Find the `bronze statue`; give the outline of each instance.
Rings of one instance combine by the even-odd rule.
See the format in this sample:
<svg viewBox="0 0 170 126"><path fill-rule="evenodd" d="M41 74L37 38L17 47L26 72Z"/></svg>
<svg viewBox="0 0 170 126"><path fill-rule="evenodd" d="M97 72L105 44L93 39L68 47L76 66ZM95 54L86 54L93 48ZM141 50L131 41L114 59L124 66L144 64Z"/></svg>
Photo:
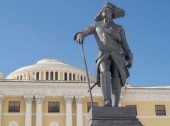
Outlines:
<svg viewBox="0 0 170 126"><path fill-rule="evenodd" d="M128 69L132 66L133 55L130 50L126 40L125 34L122 26L115 23L115 22L112 20L117 18L124 17L125 13L125 11L124 10L119 8L111 3L107 2L104 6L101 11L95 18L96 23L95 23L91 25L87 28L82 31L77 33L74 38L78 43L83 44L84 38L89 35L93 34L96 38L99 49L99 53L96 61L97 71L97 83L99 87L100 85L102 90L104 101L104 105L105 107L109 107L113 106L118 107L119 105L120 96L121 90L121 86L124 86L126 82L126 79L129 75Z"/></svg>

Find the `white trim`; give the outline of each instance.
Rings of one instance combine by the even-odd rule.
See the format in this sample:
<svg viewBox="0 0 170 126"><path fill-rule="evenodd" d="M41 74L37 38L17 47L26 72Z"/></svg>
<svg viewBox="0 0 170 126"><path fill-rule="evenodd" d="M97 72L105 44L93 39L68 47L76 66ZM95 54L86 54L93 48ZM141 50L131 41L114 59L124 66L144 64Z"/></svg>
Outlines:
<svg viewBox="0 0 170 126"><path fill-rule="evenodd" d="M5 112L1 114L4 116L8 115L13 116L24 116L26 114L24 113L7 113Z"/></svg>
<svg viewBox="0 0 170 126"><path fill-rule="evenodd" d="M67 114L63 113L43 113L43 116L65 116Z"/></svg>
<svg viewBox="0 0 170 126"><path fill-rule="evenodd" d="M137 116L137 118L142 119L170 119L170 116Z"/></svg>

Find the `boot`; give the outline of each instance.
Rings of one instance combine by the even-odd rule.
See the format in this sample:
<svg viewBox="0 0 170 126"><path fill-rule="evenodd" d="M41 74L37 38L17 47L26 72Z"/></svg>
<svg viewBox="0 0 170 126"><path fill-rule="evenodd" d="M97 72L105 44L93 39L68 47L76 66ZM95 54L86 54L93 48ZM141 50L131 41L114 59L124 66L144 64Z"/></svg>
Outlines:
<svg viewBox="0 0 170 126"><path fill-rule="evenodd" d="M115 78L112 78L112 106L117 107L119 107L120 96L121 92L121 81L119 77Z"/></svg>
<svg viewBox="0 0 170 126"><path fill-rule="evenodd" d="M112 106L111 93L112 87L111 89L112 85L111 80L111 75L110 71L103 71L105 72L101 72L100 75L101 83L101 87L104 99L104 106L107 107L111 107Z"/></svg>

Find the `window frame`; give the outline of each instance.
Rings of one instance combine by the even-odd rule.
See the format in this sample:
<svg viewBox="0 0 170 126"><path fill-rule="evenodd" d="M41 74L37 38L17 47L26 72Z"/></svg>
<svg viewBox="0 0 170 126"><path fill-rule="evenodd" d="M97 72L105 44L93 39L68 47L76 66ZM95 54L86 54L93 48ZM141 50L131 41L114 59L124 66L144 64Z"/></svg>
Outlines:
<svg viewBox="0 0 170 126"><path fill-rule="evenodd" d="M9 101L8 104L8 112L11 113L16 113L14 112L19 113L20 111L20 101Z"/></svg>
<svg viewBox="0 0 170 126"><path fill-rule="evenodd" d="M48 104L48 113L60 113L60 102L53 101L49 101ZM56 107L55 105L56 103ZM50 104L51 104L51 105L50 106Z"/></svg>
<svg viewBox="0 0 170 126"><path fill-rule="evenodd" d="M166 106L164 105L155 105L155 112L156 116L166 116Z"/></svg>

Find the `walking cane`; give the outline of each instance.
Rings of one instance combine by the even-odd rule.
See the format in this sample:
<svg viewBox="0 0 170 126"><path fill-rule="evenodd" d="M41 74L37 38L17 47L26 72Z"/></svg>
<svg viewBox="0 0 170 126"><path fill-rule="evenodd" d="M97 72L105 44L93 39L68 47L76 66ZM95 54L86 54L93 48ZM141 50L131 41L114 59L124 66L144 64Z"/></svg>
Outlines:
<svg viewBox="0 0 170 126"><path fill-rule="evenodd" d="M88 72L86 60L85 55L84 46L83 48L83 43L84 42L80 43L82 52L82 55L83 59L86 72L87 79L88 85L90 96L91 103L91 107L93 107L93 101L91 89L90 85L90 81ZM81 33L79 32L75 34L74 39L76 41L78 33Z"/></svg>
<svg viewBox="0 0 170 126"><path fill-rule="evenodd" d="M87 65L86 61L84 47L82 42L81 44L82 54L84 62L85 70L86 68L86 73L88 84L90 96L91 103L91 107L93 107L93 101L91 89L90 85L90 81L88 72Z"/></svg>

